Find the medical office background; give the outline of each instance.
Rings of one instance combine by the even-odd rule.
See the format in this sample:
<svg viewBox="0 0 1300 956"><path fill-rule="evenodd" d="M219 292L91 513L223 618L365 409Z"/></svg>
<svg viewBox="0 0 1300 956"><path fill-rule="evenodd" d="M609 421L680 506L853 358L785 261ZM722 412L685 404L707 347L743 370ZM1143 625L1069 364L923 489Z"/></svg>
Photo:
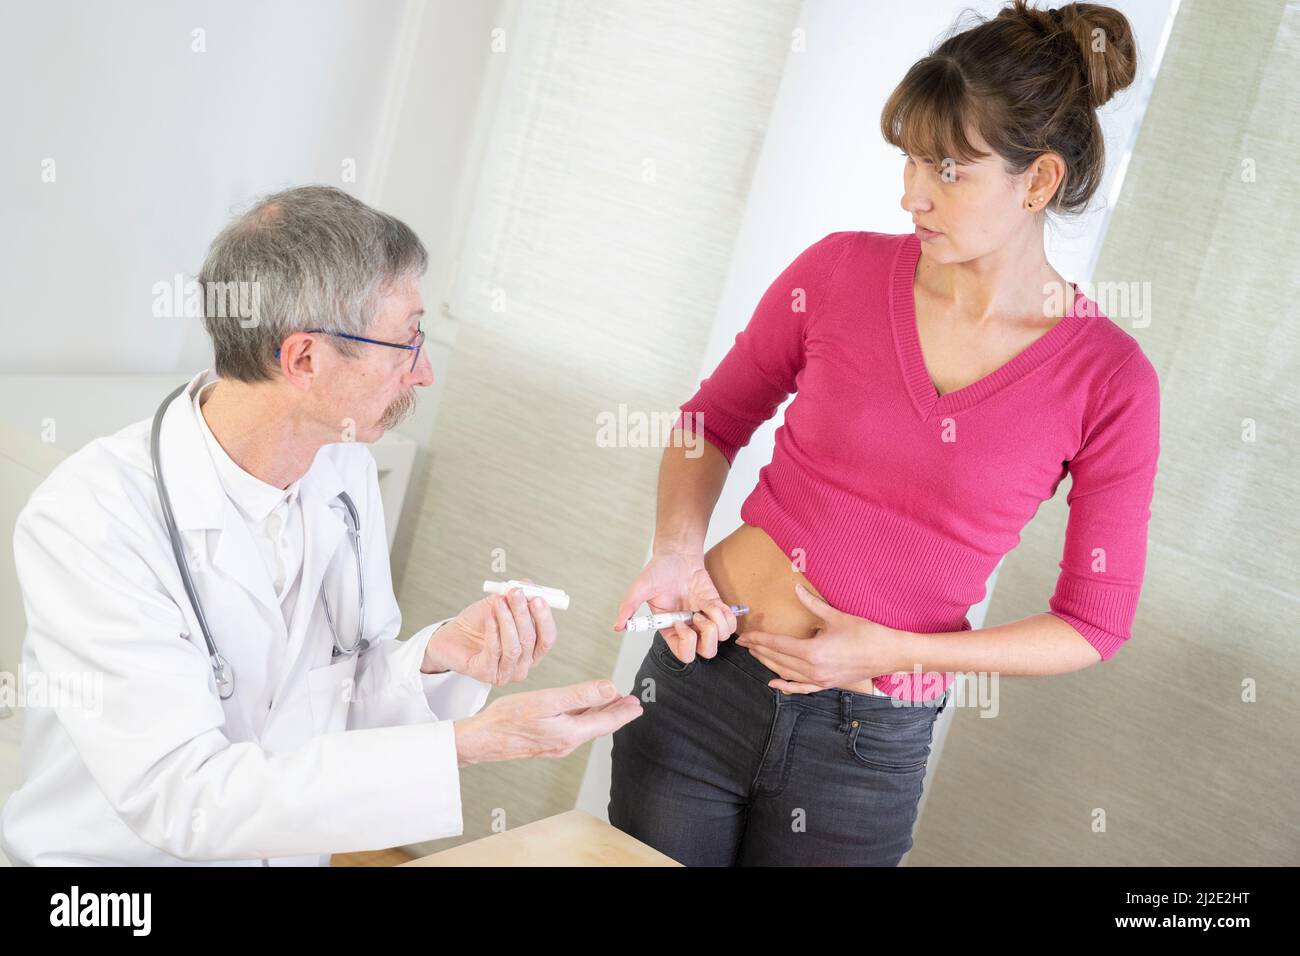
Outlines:
<svg viewBox="0 0 1300 956"><path fill-rule="evenodd" d="M312 181L335 184L411 223L432 256L423 288L435 378L412 418L375 445L405 635L478 599L484 578L528 577L570 592L557 647L519 690L612 675L627 690L648 642L610 631L615 606L649 554L660 446L598 441L601 417L671 415L724 354L765 287L799 250L832 230L911 231L901 198L901 159L878 136L878 112L890 88L966 8L990 13L996 2L825 0L446 0L366 2L0 4L3 164L0 270L7 302L0 376L0 671L17 672L23 620L11 549L13 519L40 478L77 446L149 415L161 396L211 361L199 320L153 316L156 285L192 279L209 241L236 208L271 190ZM1113 661L1066 676L1002 680L996 718L959 705L940 717L910 864L1275 864L1300 862L1300 773L1296 768L1300 539L1296 501L1300 262L1300 95L1300 5L1284 0L1113 0L1135 26L1143 59L1137 82L1103 110L1108 173L1091 215L1049 225L1049 257L1070 280L1143 289L1147 308L1117 319L1153 359L1162 383L1162 441L1144 590L1132 640ZM579 807L603 818L610 774L608 737L561 759L479 765L463 770L464 836L408 848L422 854ZM969 617L975 628L1045 611L1064 541L1067 483L1033 520ZM709 545L731 529L771 450L779 413L738 457L712 523ZM19 783L22 708L0 717L0 801Z"/></svg>

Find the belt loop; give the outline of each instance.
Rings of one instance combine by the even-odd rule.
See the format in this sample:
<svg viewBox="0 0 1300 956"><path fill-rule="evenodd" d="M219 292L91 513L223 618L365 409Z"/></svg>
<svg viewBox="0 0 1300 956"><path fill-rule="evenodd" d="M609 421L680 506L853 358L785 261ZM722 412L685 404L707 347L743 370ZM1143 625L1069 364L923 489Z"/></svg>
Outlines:
<svg viewBox="0 0 1300 956"><path fill-rule="evenodd" d="M840 709L841 721L839 729L842 732L849 730L852 713L852 693L847 691L840 691Z"/></svg>

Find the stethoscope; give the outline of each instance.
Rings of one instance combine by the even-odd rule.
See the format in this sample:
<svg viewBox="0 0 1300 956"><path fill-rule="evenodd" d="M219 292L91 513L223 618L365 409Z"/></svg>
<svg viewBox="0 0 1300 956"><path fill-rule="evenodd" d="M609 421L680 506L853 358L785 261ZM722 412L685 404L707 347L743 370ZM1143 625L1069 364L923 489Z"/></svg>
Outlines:
<svg viewBox="0 0 1300 956"><path fill-rule="evenodd" d="M159 446L160 430L164 413L174 399L189 386L182 384L165 398L157 410L153 419L150 441L151 457L162 511L172 548L185 589L205 640L220 699L229 699L234 693L234 671L218 650L193 583L161 469ZM327 596L322 586L321 596L334 643L332 658L347 657L367 649L369 642L363 637L365 609L362 554L358 513L349 495L341 491L338 496L345 507L347 528L356 558L358 587L358 617L357 640L349 647L345 647L340 640Z"/></svg>

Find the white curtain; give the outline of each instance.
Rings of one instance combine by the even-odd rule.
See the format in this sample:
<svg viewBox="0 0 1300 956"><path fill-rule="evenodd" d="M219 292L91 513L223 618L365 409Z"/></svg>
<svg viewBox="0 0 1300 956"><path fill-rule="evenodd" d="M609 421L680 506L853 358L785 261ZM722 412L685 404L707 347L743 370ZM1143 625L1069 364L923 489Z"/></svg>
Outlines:
<svg viewBox="0 0 1300 956"><path fill-rule="evenodd" d="M788 52L798 10L797 0L721 0L705 4L619 0L530 0L512 6L496 38L497 89L477 192L471 197L460 275L448 302L457 325L456 344L432 439L433 464L399 594L407 621L435 620L478 598L485 578L527 577L569 591L572 608L558 613L560 644L519 691L611 675L622 638L610 630L617 603L642 565L653 526L655 483L662 447L602 447L597 440L597 415L670 413L692 393L736 237L755 162ZM566 758L479 765L462 773L466 840L573 808L589 747Z"/></svg>
<svg viewBox="0 0 1300 956"><path fill-rule="evenodd" d="M1112 317L1139 342L1161 376L1162 448L1152 509L1147 568L1132 639L1111 660L1071 675L1003 682L999 720L983 720L959 707L932 795L919 825L911 864L1155 865L1283 865L1300 859L1295 741L1300 711L1294 689L1300 679L1300 521L1295 478L1300 435L1300 189L1293 171L1300 146L1300 3L1266 0L1226 7L1211 0L1183 0L1096 269L1099 282L1150 283L1149 315ZM1005 562L989 611L990 624L1041 611L1057 574L1066 515L1064 482Z"/></svg>

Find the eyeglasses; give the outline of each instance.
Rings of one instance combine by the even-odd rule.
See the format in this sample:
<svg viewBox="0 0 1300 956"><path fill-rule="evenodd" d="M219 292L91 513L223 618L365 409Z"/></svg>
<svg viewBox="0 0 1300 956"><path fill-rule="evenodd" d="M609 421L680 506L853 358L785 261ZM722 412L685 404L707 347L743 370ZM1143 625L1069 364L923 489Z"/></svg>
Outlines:
<svg viewBox="0 0 1300 956"><path fill-rule="evenodd" d="M413 344L401 344L388 342L342 333L336 333L321 329L308 329L303 331L310 333L324 334L364 343L379 345L406 350L413 350L415 354L411 363L410 372L413 372L417 364L425 337L421 327L417 325L417 331ZM280 352L278 348L275 354L279 357Z"/></svg>

